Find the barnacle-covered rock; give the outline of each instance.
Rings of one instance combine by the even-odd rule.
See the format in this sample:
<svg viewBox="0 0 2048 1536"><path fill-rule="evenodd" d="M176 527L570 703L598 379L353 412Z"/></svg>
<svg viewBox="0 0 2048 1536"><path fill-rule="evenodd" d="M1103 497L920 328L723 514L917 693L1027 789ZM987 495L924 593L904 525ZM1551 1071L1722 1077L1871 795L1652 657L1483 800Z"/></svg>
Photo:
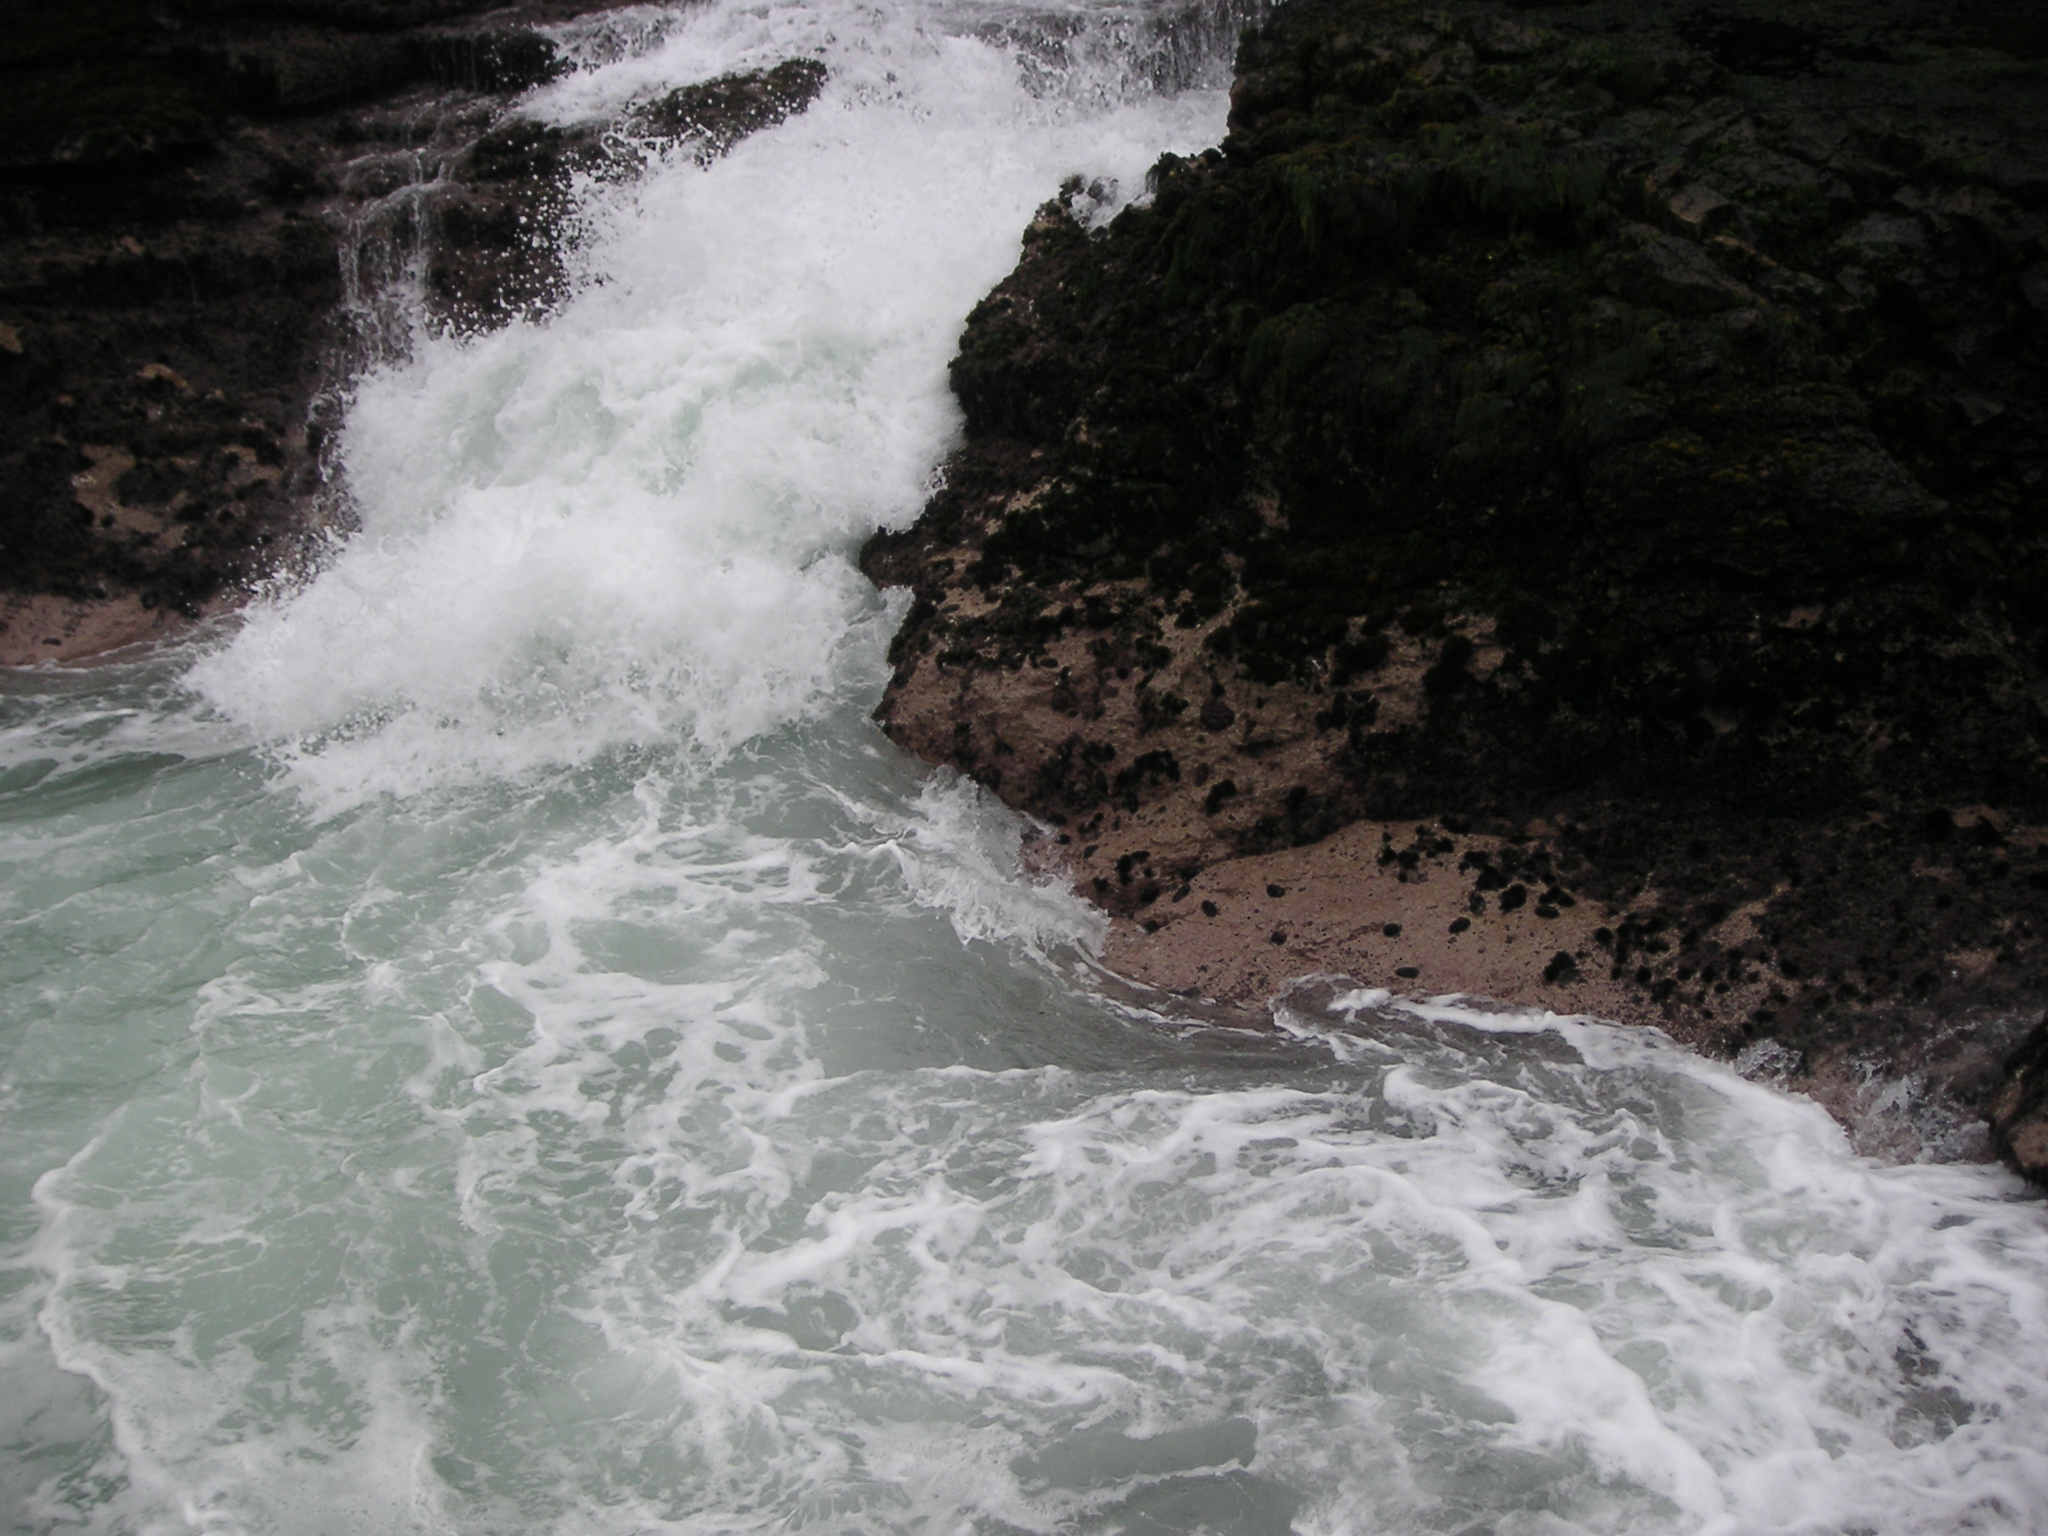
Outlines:
<svg viewBox="0 0 2048 1536"><path fill-rule="evenodd" d="M1317 843L1346 825L1456 824L1489 859L1512 836L1605 916L1606 946L1533 941L1487 985L1661 1023L1726 1050L1778 1036L1816 1063L1850 1048L1897 1060L1930 1019L1998 1020L2048 988L2048 601L2048 331L2033 295L2048 252L2048 70L2024 32L1904 4L1812 6L1794 26L1770 8L1294 0L1242 41L1228 137L1208 154L1160 161L1147 199L1091 230L1078 184L1039 214L1016 269L971 316L953 372L968 438L918 526L868 545L868 571L916 593L880 717L898 742L969 772L1042 821L1081 886L1140 932L1194 931L1202 871ZM1319 952L1271 923L1295 969L1347 969L1398 986L1396 956L1335 932ZM1989 1037L1939 1069L1981 1116L2009 1039ZM1478 890L1461 945L1557 903L1503 908Z"/></svg>

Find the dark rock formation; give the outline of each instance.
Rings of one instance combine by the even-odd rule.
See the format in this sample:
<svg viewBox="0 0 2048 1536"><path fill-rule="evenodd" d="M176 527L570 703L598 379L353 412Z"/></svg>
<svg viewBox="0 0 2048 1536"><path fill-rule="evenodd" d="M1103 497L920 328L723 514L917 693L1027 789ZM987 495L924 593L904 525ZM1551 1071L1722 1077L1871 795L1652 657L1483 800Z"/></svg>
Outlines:
<svg viewBox="0 0 2048 1536"><path fill-rule="evenodd" d="M557 127L515 117L496 124L450 164L447 182L431 206L434 234L426 272L428 301L441 317L462 330L493 327L516 315L543 312L566 295L567 216L572 207L571 184L578 174L618 182L639 173L649 152L682 144L702 163L722 155L742 138L806 108L824 84L827 70L815 60L796 59L775 67L680 87L653 101L635 106L618 122Z"/></svg>
<svg viewBox="0 0 2048 1536"><path fill-rule="evenodd" d="M399 286L423 250L428 304L441 323L476 330L545 308L563 297L562 220L575 171L629 177L650 152L683 143L705 158L808 103L824 79L813 60L681 88L614 123L560 130L506 114L507 98L568 68L539 26L598 8L594 0L525 0L509 10L469 0L23 0L0 35L0 662L66 657L162 629L151 613L197 614L292 560L344 505L323 494L322 444L340 374L403 336L378 333L373 289Z"/></svg>
<svg viewBox="0 0 2048 1536"><path fill-rule="evenodd" d="M2026 1177L2038 1184L2048 1185L2048 1016L2043 1019L2005 1064L2006 1080L1991 1107L1990 1118L1993 1141L2001 1155Z"/></svg>
<svg viewBox="0 0 2048 1536"><path fill-rule="evenodd" d="M577 10L563 3L499 20L465 20L476 0L227 4L214 0L25 0L0 36L0 585L13 600L35 595L71 600L75 609L124 599L188 614L285 559L307 532L319 443L307 437L308 404L323 381L322 356L335 350L342 283L331 200L363 137L356 116L367 104L458 89L508 91L542 80L560 67L532 21ZM69 653L64 635L0 634L10 658Z"/></svg>
<svg viewBox="0 0 2048 1536"><path fill-rule="evenodd" d="M1243 42L1228 139L1214 152L1157 166L1152 200L1092 232L1078 184L1040 214L1017 269L972 315L953 373L968 439L918 526L868 546L869 573L916 593L880 717L900 742L962 768L1057 827L1083 883L1116 913L1152 911L1143 883L1096 871L1127 856L1177 882L1218 861L1310 842L1359 817L1520 834L1533 876L1610 913L1603 949L1544 972L1560 997L1595 970L1641 997L1642 1012L1720 1049L1771 1036L1802 1058L1896 1060L1927 1027L1968 1017L1988 1031L1954 1073L1957 1099L1983 1114L2015 1010L2048 992L2048 385L2048 67L2030 10L1901 0L1783 6L1407 4L1400 0L1296 0Z"/></svg>

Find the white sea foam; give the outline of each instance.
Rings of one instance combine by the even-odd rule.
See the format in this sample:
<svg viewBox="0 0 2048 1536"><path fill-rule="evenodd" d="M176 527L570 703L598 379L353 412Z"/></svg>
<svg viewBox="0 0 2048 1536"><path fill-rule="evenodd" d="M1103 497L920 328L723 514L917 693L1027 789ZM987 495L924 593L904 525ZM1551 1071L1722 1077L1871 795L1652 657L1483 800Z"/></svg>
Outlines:
<svg viewBox="0 0 2048 1536"><path fill-rule="evenodd" d="M1696 1533L2037 1532L2048 1518L2048 1223L1999 1170L1873 1166L1820 1112L1636 1031L1358 993L1281 1013L1275 1035L1158 1027L1086 986L1100 918L1020 869L1018 824L976 788L893 755L867 720L894 611L855 576L848 556L868 527L909 518L955 423L943 373L963 313L1009 264L1030 209L1072 171L1135 187L1154 153L1216 136L1220 97L1146 98L1163 67L1135 12L1051 24L1010 10L716 4L577 34L592 70L549 88L531 110L567 118L724 70L821 49L835 77L813 109L704 170L677 164L591 204L584 287L556 319L467 343L435 338L361 386L345 444L364 529L313 582L264 606L180 681L163 670L0 702L0 1135L7 1518L20 1528L120 1532L741 1532Z"/></svg>
<svg viewBox="0 0 2048 1536"><path fill-rule="evenodd" d="M45 1489L41 1509L109 1528L714 1530L943 1528L1370 1531L2029 1531L2048 1515L2048 1230L2007 1178L1972 1168L1880 1168L1853 1157L1824 1114L1635 1031L1353 994L1324 1015L1283 1017L1295 1041L1211 1048L1120 1021L988 941L988 896L952 905L920 869L959 847L963 873L993 856L972 801L924 807L905 784L892 822L856 759L809 783L739 764L689 789L645 775L597 822L543 831L493 869L473 845L499 822L359 814L269 867L240 870L246 960L200 991L184 1070L142 1090L38 1190L42 1323L58 1360L103 1388L123 1498L95 1506L73 1485Z"/></svg>
<svg viewBox="0 0 2048 1536"><path fill-rule="evenodd" d="M195 669L192 680L220 710L275 743L308 793L325 806L588 759L612 746L687 737L714 761L741 742L875 688L898 608L876 597L849 560L866 532L913 518L958 417L944 373L966 311L1011 265L1029 212L1070 172L1107 176L1135 189L1157 153L1214 139L1222 103L1214 90L1096 110L1031 95L1009 50L928 29L925 17L795 5L696 12L653 51L552 86L533 110L573 117L677 81L799 53L822 52L834 76L808 112L748 139L707 171L684 158L626 189L591 188L581 290L557 317L471 341L421 335L413 358L363 380L349 417L344 454L364 528L314 582L258 607L233 643Z"/></svg>

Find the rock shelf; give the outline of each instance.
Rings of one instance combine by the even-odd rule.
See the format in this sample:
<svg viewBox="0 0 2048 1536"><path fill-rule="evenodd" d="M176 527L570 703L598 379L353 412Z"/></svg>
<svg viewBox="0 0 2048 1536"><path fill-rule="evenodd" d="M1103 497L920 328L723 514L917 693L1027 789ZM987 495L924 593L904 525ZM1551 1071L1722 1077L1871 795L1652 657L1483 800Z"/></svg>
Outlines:
<svg viewBox="0 0 2048 1536"><path fill-rule="evenodd" d="M1031 225L1018 267L971 316L953 375L967 436L918 525L870 541L864 568L915 595L879 717L898 743L970 774L1046 828L1039 851L1116 917L1111 958L1140 980L1249 1005L1311 969L1411 992L1459 991L1655 1024L1827 1099L1875 1151L1980 1156L2008 1055L2048 997L2048 371L2048 63L2029 11L1983 5L1404 4L1397 0L1295 0L1243 39L1226 141L1155 168L1150 197L1094 228L1099 191L1074 182ZM2039 1178L2025 1135L2004 1128L1997 1144Z"/></svg>

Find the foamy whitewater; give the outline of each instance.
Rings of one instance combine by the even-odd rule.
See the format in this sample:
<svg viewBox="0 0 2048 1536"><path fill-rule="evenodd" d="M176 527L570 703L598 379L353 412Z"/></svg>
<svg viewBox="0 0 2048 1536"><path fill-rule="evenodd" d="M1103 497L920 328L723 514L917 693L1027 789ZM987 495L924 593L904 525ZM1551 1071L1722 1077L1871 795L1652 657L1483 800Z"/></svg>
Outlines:
<svg viewBox="0 0 2048 1536"><path fill-rule="evenodd" d="M1351 993L1252 1035L1117 1004L1091 966L1100 924L1075 898L1019 874L1017 823L971 787L903 759L869 723L899 602L869 589L851 561L868 530L913 519L958 424L944 374L967 310L1010 268L1031 211L1071 174L1101 181L1110 216L1158 156L1221 136L1233 17L1106 7L711 3L582 23L562 36L585 67L524 105L565 121L726 71L812 53L833 71L818 103L712 165L658 164L635 186L589 189L576 296L555 318L467 342L426 335L360 383L341 454L362 525L314 580L258 606L235 631L119 669L15 674L0 685L0 1243L0 1501L9 1530L144 1533L1272 1533L2024 1533L2048 1530L2048 1215L2001 1169L1879 1166L1855 1157L1823 1113L1634 1031Z"/></svg>

